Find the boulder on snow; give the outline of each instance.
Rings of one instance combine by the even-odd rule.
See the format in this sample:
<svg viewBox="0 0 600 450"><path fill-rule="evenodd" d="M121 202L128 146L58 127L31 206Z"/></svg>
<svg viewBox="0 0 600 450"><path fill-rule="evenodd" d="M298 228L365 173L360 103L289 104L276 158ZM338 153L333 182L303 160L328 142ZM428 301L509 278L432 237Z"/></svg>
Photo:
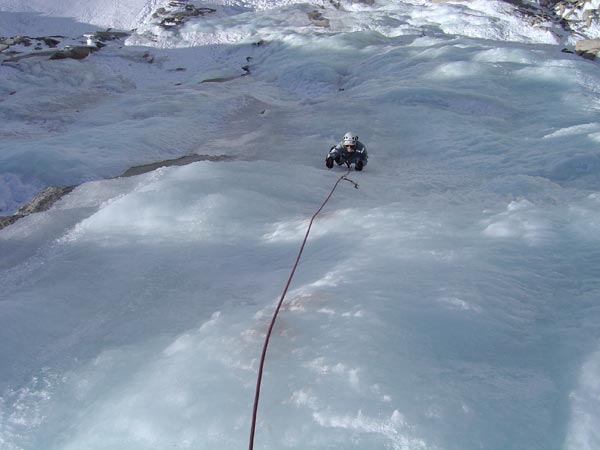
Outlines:
<svg viewBox="0 0 600 450"><path fill-rule="evenodd" d="M330 24L329 19L323 17L321 12L317 10L313 10L308 13L308 17L309 19L314 25L327 28Z"/></svg>
<svg viewBox="0 0 600 450"><path fill-rule="evenodd" d="M584 39L576 43L575 49L578 54L588 59L595 59L600 51L600 39Z"/></svg>
<svg viewBox="0 0 600 450"><path fill-rule="evenodd" d="M86 58L89 54L98 48L94 46L67 46L64 50L58 51L52 54L49 59L53 60L60 59L65 59L69 58L79 60Z"/></svg>

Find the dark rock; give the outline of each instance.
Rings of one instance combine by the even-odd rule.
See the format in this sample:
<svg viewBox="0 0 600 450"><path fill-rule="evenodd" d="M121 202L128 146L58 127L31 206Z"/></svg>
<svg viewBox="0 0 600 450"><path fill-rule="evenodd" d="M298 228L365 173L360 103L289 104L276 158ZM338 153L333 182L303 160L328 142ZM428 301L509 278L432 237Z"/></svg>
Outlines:
<svg viewBox="0 0 600 450"><path fill-rule="evenodd" d="M231 81L236 79L244 75L246 75L246 73L238 75L227 77L218 77L205 79L199 82L200 84L205 83L221 83Z"/></svg>
<svg viewBox="0 0 600 450"><path fill-rule="evenodd" d="M125 32L107 31L98 31L94 33L93 32L94 37L99 40L104 41L109 41L121 39L125 38L129 36L129 33Z"/></svg>
<svg viewBox="0 0 600 450"><path fill-rule="evenodd" d="M175 27L182 24L183 20L181 18L171 17L167 17L160 22L160 26L164 28L170 28Z"/></svg>
<svg viewBox="0 0 600 450"><path fill-rule="evenodd" d="M162 167L177 166L181 166L200 161L225 161L233 159L231 156L225 155L203 155L194 154L188 155L179 158L138 166L132 167L123 173L120 177L130 177L150 172Z"/></svg>
<svg viewBox="0 0 600 450"><path fill-rule="evenodd" d="M73 191L76 186L68 186L64 187L48 187L42 192L38 194L26 204L17 210L15 214L11 216L0 216L0 229L4 228L14 223L18 220L31 214L48 210L55 202L65 195Z"/></svg>
<svg viewBox="0 0 600 450"><path fill-rule="evenodd" d="M585 39L577 42L575 47L575 51L581 56L587 59L593 60L597 57L600 52L600 39Z"/></svg>
<svg viewBox="0 0 600 450"><path fill-rule="evenodd" d="M86 58L89 54L97 49L96 47L84 46L76 46L70 47L65 47L66 50L58 51L51 55L49 59L53 60L71 58L71 59L80 60Z"/></svg>
<svg viewBox="0 0 600 450"><path fill-rule="evenodd" d="M153 55L149 52L145 52L142 57L145 61L151 64L154 62L154 55Z"/></svg>
<svg viewBox="0 0 600 450"><path fill-rule="evenodd" d="M29 202L17 210L15 215L20 216L25 216L34 213L48 210L55 202L65 195L73 191L76 186L68 186L64 187L49 187L37 195Z"/></svg>
<svg viewBox="0 0 600 450"><path fill-rule="evenodd" d="M49 60L56 60L67 59L65 52L57 52L50 56Z"/></svg>
<svg viewBox="0 0 600 450"><path fill-rule="evenodd" d="M163 7L161 7L157 9L152 15L153 18L157 18L159 17L167 14L167 10Z"/></svg>
<svg viewBox="0 0 600 450"><path fill-rule="evenodd" d="M31 41L36 41L34 52L20 52L8 51L4 52L5 55L13 55L12 57L5 59L5 62L16 62L22 59L32 57L47 56L52 60L69 58L74 59L83 59L88 56L90 52L98 49L106 44L95 43L95 45L77 46L66 46L62 49L57 49L61 42L58 38L62 38L62 36L30 38L25 36L17 36L0 41L0 51L5 50L10 46L18 44L31 45ZM127 35L127 33L99 32L101 37L106 38L110 38L118 36ZM91 36L96 37L95 33L84 36ZM44 45L52 50L44 50Z"/></svg>
<svg viewBox="0 0 600 450"><path fill-rule="evenodd" d="M595 60L597 56L598 55L590 53L584 52L579 54L585 59L591 60Z"/></svg>
<svg viewBox="0 0 600 450"><path fill-rule="evenodd" d="M205 7L198 7L180 2L170 2L169 5L173 9L168 9L163 7L159 8L153 13L152 17L157 19L163 17L159 24L163 28L168 29L182 25L190 17L204 16L204 15L216 12L217 9Z"/></svg>
<svg viewBox="0 0 600 450"><path fill-rule="evenodd" d="M51 48L56 48L60 42L61 41L51 38L37 38L41 40L45 43L45 45Z"/></svg>
<svg viewBox="0 0 600 450"><path fill-rule="evenodd" d="M31 38L30 38L26 36L16 36L14 37L8 38L1 41L2 44L10 46L19 44L23 44L25 46L30 46L31 44Z"/></svg>
<svg viewBox="0 0 600 450"><path fill-rule="evenodd" d="M538 12L539 8L535 5L534 5L529 2L521 0L504 0L505 3L508 3L513 5L524 11L528 11L534 13Z"/></svg>
<svg viewBox="0 0 600 450"><path fill-rule="evenodd" d="M12 224L24 216L12 215L14 216L0 216L0 230Z"/></svg>
<svg viewBox="0 0 600 450"><path fill-rule="evenodd" d="M329 27L330 24L329 19L323 17L321 12L317 10L314 10L310 12L309 11L308 16L309 20L315 25L321 27Z"/></svg>

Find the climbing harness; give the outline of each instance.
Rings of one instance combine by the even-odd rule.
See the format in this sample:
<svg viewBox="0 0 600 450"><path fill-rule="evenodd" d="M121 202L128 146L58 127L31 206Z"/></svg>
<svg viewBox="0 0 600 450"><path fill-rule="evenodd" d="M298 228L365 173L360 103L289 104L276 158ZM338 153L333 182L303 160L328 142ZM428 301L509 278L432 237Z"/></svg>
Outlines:
<svg viewBox="0 0 600 450"><path fill-rule="evenodd" d="M350 182L357 190L359 185L355 182L346 177L350 171L349 167L345 175L340 176L334 185L329 194L321 205L311 218L309 223L302 243L282 294L273 315L268 329L265 338L259 365L257 379L253 409L249 446L249 450L253 450L258 407L263 371L267 349L270 338L276 319L294 275L298 265L309 235L313 222L325 206L333 194L339 183L343 180Z"/></svg>

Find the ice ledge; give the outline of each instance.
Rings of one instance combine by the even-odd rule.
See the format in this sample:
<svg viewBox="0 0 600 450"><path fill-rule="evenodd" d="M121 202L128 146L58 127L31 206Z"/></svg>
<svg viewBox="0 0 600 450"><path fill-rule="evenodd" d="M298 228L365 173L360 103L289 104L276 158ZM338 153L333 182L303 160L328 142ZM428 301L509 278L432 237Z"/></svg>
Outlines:
<svg viewBox="0 0 600 450"><path fill-rule="evenodd" d="M75 186L49 187L35 196L27 203L17 210L16 214L9 216L0 216L0 230L14 223L18 220L31 214L45 211L51 208L53 204L64 196L73 191L78 186L74 185ZM150 172L162 167L177 166L181 166L200 161L225 161L232 160L233 156L223 155L206 155L192 154L176 158L138 166L134 166L128 169L122 174L116 178L135 176Z"/></svg>

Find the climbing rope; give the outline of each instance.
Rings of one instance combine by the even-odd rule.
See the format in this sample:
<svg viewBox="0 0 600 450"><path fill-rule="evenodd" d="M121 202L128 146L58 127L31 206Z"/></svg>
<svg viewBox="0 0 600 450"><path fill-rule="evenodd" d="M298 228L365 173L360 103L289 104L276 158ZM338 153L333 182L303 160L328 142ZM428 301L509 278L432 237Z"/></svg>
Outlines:
<svg viewBox="0 0 600 450"><path fill-rule="evenodd" d="M249 450L253 450L254 446L254 440L261 384L267 349L272 331L278 314L286 295L298 265L309 235L313 223L315 219L319 214L332 196L339 183L343 180L350 182L358 190L358 184L347 177L351 169L347 169L349 170L337 180L329 194L321 205L311 218L291 272L288 279L280 299L275 310L265 337L258 371L254 402L250 435Z"/></svg>

